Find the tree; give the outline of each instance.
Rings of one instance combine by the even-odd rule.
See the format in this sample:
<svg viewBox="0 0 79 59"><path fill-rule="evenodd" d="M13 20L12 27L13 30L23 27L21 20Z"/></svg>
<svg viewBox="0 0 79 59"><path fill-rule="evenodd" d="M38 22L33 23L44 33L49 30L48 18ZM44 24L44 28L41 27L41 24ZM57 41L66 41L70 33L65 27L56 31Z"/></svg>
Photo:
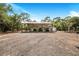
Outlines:
<svg viewBox="0 0 79 59"><path fill-rule="evenodd" d="M51 22L51 20L49 16L45 17L42 21L41 19L41 22Z"/></svg>
<svg viewBox="0 0 79 59"><path fill-rule="evenodd" d="M64 27L63 23L63 19L60 18L62 17L55 17L57 18L53 18L52 24L54 24L52 25L58 29L56 30L63 30L63 25Z"/></svg>
<svg viewBox="0 0 79 59"><path fill-rule="evenodd" d="M26 21L31 19L29 19L30 15L27 13L21 13L20 16L21 16L21 20L26 20Z"/></svg>
<svg viewBox="0 0 79 59"><path fill-rule="evenodd" d="M68 16L64 18L66 30L67 31L69 32L70 30L71 24L69 20L73 17L70 16Z"/></svg>
<svg viewBox="0 0 79 59"><path fill-rule="evenodd" d="M66 31L70 32L72 29L74 31L79 30L79 17L72 17L68 16L62 19L59 17L54 18L52 22L53 26L57 28L57 29L62 31Z"/></svg>
<svg viewBox="0 0 79 59"><path fill-rule="evenodd" d="M9 4L2 3L1 5L0 3L0 31L5 32L9 30L14 31L16 28L17 31L21 29L22 23L21 25L21 21L25 20L29 20L29 14L27 13L20 13L22 14L15 13L11 5Z"/></svg>
<svg viewBox="0 0 79 59"><path fill-rule="evenodd" d="M71 25L71 28L74 28L75 32L77 29L78 26L79 28L79 17L72 17L69 21Z"/></svg>
<svg viewBox="0 0 79 59"><path fill-rule="evenodd" d="M34 22L38 22L35 20L31 21Z"/></svg>
<svg viewBox="0 0 79 59"><path fill-rule="evenodd" d="M16 28L17 32L20 28L21 23L20 16L21 15L15 14L11 16L10 15L10 19L11 31L14 31Z"/></svg>
<svg viewBox="0 0 79 59"><path fill-rule="evenodd" d="M8 14L11 10L11 6L8 4L1 3L0 6L0 30L3 32L7 31L9 28L9 18Z"/></svg>

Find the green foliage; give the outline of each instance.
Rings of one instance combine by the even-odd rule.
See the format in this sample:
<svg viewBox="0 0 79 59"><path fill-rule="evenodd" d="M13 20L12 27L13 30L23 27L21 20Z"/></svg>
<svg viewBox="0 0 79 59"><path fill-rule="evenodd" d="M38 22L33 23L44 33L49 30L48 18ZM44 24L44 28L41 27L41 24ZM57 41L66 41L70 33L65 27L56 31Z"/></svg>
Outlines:
<svg viewBox="0 0 79 59"><path fill-rule="evenodd" d="M9 31L16 31L14 30L18 31L24 29L26 30L31 28L31 26L27 26L25 23L25 25L21 23L21 21L25 21L23 20L30 22L31 21L30 16L28 13L23 13L19 14L15 13L11 5L10 4L0 3L0 31L4 32ZM71 30L75 31L79 31L79 17L72 17L68 16L64 18L58 17L57 17L52 20L50 17L51 16L49 16L45 17L42 21L43 22L51 22L53 27L56 27L58 29L56 30L65 31L71 31ZM36 22L35 20L34 22Z"/></svg>
<svg viewBox="0 0 79 59"><path fill-rule="evenodd" d="M42 21L41 19L41 22L51 22L51 18L49 16L45 17Z"/></svg>
<svg viewBox="0 0 79 59"><path fill-rule="evenodd" d="M9 31L13 31L14 33L15 29L17 31L21 30L22 26L22 25L21 21L25 19L28 19L29 18L29 14L27 13L16 14L13 10L11 5L9 4L1 3L0 6L0 31L4 32ZM13 15L10 15L11 14Z"/></svg>
<svg viewBox="0 0 79 59"><path fill-rule="evenodd" d="M63 19L62 19L59 17L54 18L52 22L53 26L57 28L57 30L64 31L69 31L73 30L74 31L79 30L79 17L72 17L68 16L66 17Z"/></svg>

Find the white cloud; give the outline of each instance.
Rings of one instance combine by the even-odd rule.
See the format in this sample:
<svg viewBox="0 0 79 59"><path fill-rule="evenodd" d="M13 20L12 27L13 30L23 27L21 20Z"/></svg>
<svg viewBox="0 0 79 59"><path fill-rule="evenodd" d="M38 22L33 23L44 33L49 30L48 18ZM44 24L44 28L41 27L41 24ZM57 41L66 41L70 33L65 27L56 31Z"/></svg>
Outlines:
<svg viewBox="0 0 79 59"><path fill-rule="evenodd" d="M70 11L70 12L69 16L73 17L74 16L79 16L79 12L74 11Z"/></svg>

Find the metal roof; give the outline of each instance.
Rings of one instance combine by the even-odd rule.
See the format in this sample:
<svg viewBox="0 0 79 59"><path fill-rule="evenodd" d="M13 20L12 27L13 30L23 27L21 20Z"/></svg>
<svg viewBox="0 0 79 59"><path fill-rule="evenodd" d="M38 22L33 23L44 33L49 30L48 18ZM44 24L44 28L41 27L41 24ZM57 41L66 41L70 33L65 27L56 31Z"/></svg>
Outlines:
<svg viewBox="0 0 79 59"><path fill-rule="evenodd" d="M51 24L51 22L22 22L20 23L29 24Z"/></svg>

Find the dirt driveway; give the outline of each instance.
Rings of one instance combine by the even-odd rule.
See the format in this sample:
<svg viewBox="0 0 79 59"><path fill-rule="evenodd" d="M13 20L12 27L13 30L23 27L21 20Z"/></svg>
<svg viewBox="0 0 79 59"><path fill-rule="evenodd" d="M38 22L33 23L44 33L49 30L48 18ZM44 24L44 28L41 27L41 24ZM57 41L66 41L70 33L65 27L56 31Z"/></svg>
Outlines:
<svg viewBox="0 0 79 59"><path fill-rule="evenodd" d="M79 55L79 48L78 50L79 42L79 35L72 33L57 32L55 33L19 33L7 34L0 36L0 55L3 56L10 56L8 55L13 56L66 56L73 55L71 56L75 55L73 56L78 55Z"/></svg>

